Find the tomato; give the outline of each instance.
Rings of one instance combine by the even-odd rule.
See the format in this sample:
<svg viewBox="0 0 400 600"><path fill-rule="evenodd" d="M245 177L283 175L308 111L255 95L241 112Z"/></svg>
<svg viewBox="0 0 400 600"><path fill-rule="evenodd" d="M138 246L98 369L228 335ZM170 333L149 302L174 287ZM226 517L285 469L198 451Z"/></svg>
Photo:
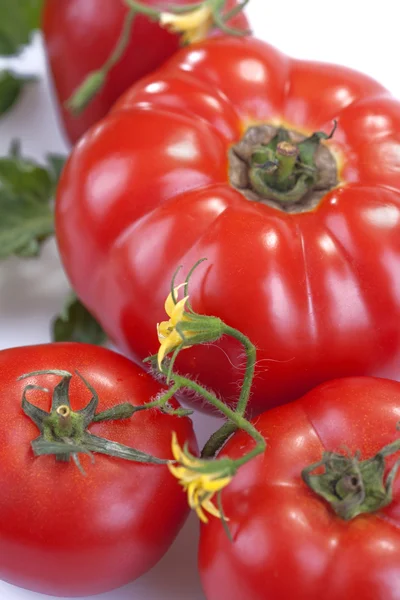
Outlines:
<svg viewBox="0 0 400 600"><path fill-rule="evenodd" d="M34 456L30 444L39 434L38 427L22 412L21 403L24 388L28 385L39 385L53 391L61 377L53 375L35 375L17 382L18 376L38 370L61 369L74 373L75 368L99 394L99 412L128 401L139 407L160 392L160 386L148 375L140 370L126 358L109 350L85 344L61 343L9 349L0 352L2 399L0 426L0 578L21 587L47 594L69 596L98 594L130 582L152 567L164 554L174 539L186 518L188 510L185 496L165 465L142 464L95 453L92 461L90 456L80 454L79 458L85 477L73 462L58 462L54 456ZM173 431L196 450L191 421L186 417L169 416L158 409L140 411L127 420L96 423L89 426L90 433L137 449L160 458L171 458L171 439ZM93 396L77 375L72 375L70 396L72 410L84 409ZM28 388L27 401L49 412L51 393Z"/></svg>
<svg viewBox="0 0 400 600"><path fill-rule="evenodd" d="M137 16L133 27L130 42L121 60L111 71L106 85L81 115L75 118L65 107L65 103L90 72L101 67L112 52L120 35L128 9L124 0L46 0L44 5L43 28L45 48L59 106L60 117L68 139L73 143L90 127L105 116L116 100L137 80L153 71L176 52L180 45L180 39L178 35L170 33L155 22L142 15ZM143 0L144 5L167 9L172 4L167 0ZM240 14L229 22L230 26L246 29L248 24L244 15ZM171 3L179 6L190 4L192 0L177 0ZM235 0L228 0L226 6L228 10L235 6Z"/></svg>
<svg viewBox="0 0 400 600"><path fill-rule="evenodd" d="M337 516L327 502L306 486L301 477L302 469L321 460L323 451L354 455L359 449L361 460L371 458L387 444L394 442L400 447L399 434L396 429L400 408L400 385L396 382L371 378L348 378L323 384L299 400L262 414L254 423L268 443L265 453L240 469L231 483L221 494L233 541L229 541L218 519L213 519L201 529L199 560L202 582L207 600L263 600L270 598L276 600L338 600L355 600L393 600L398 599L400 567L400 478L395 479L392 502L377 513L366 513L346 522ZM241 431L229 441L222 454L236 459L254 443ZM387 458L387 472L398 458L398 454Z"/></svg>
<svg viewBox="0 0 400 600"><path fill-rule="evenodd" d="M252 38L218 38L181 51L160 70L131 88L106 119L89 132L75 149L64 172L58 192L56 223L59 246L67 273L82 300L99 319L113 340L138 360L158 350L155 324L165 318L163 305L176 267L183 264L182 278L201 257L208 260L195 270L189 290L194 311L216 316L247 335L258 348L258 361L250 406L254 413L294 399L318 384L337 377L353 375L396 376L400 362L400 298L398 276L400 268L400 105L377 82L348 68L290 59L265 43ZM230 157L245 134L265 135L257 124L278 124L307 135L318 129L330 133L335 118L338 124L334 137L322 143L322 149L337 168L337 179L328 190L317 190L289 206L243 193L231 183L228 171L236 171ZM243 352L239 344L228 337L213 345L182 351L176 364L182 373L189 373L233 403L243 372Z"/></svg>

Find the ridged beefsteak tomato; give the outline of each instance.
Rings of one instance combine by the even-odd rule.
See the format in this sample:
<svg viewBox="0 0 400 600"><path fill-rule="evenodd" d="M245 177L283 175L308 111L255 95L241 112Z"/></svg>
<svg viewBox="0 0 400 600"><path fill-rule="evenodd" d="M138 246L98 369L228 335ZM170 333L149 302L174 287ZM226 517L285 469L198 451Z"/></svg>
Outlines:
<svg viewBox="0 0 400 600"><path fill-rule="evenodd" d="M208 259L193 275L190 292L194 311L216 316L248 335L258 348L258 359L251 405L254 412L294 399L319 383L339 376L358 375L397 376L400 358L400 104L383 87L366 76L340 66L290 59L265 43L252 38L225 38L213 39L181 51L160 70L132 87L103 121L89 131L74 150L62 177L57 200L57 235L65 268L79 296L101 322L113 340L139 360L158 349L155 325L164 318L164 304L176 266L182 263L185 273L202 256ZM181 354L176 366L222 394L227 402L233 402L244 370L241 346L229 338L209 347L197 347ZM336 120L338 125L331 140L316 131L330 133Z"/></svg>

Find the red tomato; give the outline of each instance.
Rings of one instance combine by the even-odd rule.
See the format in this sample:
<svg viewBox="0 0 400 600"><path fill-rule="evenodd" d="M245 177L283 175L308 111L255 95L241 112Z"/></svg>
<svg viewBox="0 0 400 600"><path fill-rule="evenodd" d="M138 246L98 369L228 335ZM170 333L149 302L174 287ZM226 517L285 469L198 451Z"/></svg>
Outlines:
<svg viewBox="0 0 400 600"><path fill-rule="evenodd" d="M349 378L324 384L297 401L262 414L254 423L268 443L265 453L243 467L221 496L234 542L229 541L218 519L212 519L207 525L202 526L199 559L202 582L208 600L293 600L355 600L394 600L398 598L400 570L400 478L395 479L392 503L375 514L365 514L346 522L336 515L328 504L306 486L301 477L301 470L321 459L324 450L342 453L348 448L352 455L359 449L363 460L373 456L386 445L400 439L396 427L400 412L400 384L395 382L370 378ZM252 447L253 442L243 433L236 433L221 454L237 458ZM386 458L389 471L399 454Z"/></svg>
<svg viewBox="0 0 400 600"><path fill-rule="evenodd" d="M67 273L82 300L99 319L113 340L139 360L158 349L155 324L165 318L163 306L175 268L181 263L185 274L200 257L209 259L196 270L191 282L191 302L197 312L217 316L249 336L259 351L251 405L254 413L294 399L320 383L340 376L368 374L395 377L400 365L400 105L376 82L347 68L289 59L265 43L254 39L218 38L182 51L154 75L139 82L119 102L111 114L87 134L72 154L59 186L56 221L59 246ZM323 144L338 156L339 184L324 195L316 208L292 214L261 201L250 201L228 182L228 152L252 123L284 123L299 131L331 130L334 117L339 121L334 138ZM238 342L226 337L217 344L181 352L177 366L183 373L190 373L231 402L237 395L237 384L243 373L243 352Z"/></svg>
<svg viewBox="0 0 400 600"><path fill-rule="evenodd" d="M46 369L78 370L100 395L99 412L127 401L136 406L145 404L160 391L160 385L124 357L105 349L89 345L62 343L11 349L0 351L0 368L2 375L2 410L0 422L0 578L21 587L47 594L63 596L91 595L113 589L134 580L153 566L164 554L174 539L186 518L188 510L186 499L178 483L169 473L165 465L148 465L97 454L93 465L89 456L79 454L86 476L82 475L74 463L57 462L54 456L35 457L30 444L39 434L37 427L22 411L21 400L25 385L34 384L53 390L61 378L53 375L37 375L17 382L18 377L26 373ZM90 433L132 447L160 458L171 458L171 432L175 430L183 443L186 439L196 449L191 421L187 418L169 416L155 409L136 413L131 419L93 424L89 427ZM91 399L91 394L75 374L71 381L71 410L83 409ZM31 389L27 394L29 402L49 412L51 394Z"/></svg>
<svg viewBox="0 0 400 600"><path fill-rule="evenodd" d="M65 106L66 102L91 71L99 69L110 55L119 37L128 8L123 0L45 0L43 23L44 42L59 104L60 116L68 139L73 143L90 127L105 116L116 100L137 80L153 71L176 52L180 45L179 35L169 33L155 22L142 15L136 17L132 31L131 40L121 60L111 71L106 85L81 115L77 117L72 116ZM176 0L172 3L168 0L143 0L144 5L167 9L171 5L190 5L193 0ZM249 26L244 14L240 14L228 24L244 30ZM228 0L226 6L228 10L236 5L235 0Z"/></svg>

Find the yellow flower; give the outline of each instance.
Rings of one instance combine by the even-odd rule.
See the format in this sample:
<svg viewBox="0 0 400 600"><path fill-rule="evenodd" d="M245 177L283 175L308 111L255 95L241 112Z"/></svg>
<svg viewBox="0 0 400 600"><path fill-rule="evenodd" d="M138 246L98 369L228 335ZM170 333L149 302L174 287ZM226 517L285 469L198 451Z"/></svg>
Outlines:
<svg viewBox="0 0 400 600"><path fill-rule="evenodd" d="M182 33L182 38L184 42L190 44L205 39L214 24L214 19L212 11L208 4L204 4L204 5L196 9L185 14L174 14L166 12L160 14L160 24L168 29L172 32L178 33Z"/></svg>
<svg viewBox="0 0 400 600"><path fill-rule="evenodd" d="M225 466L219 470L215 469L210 472L200 471L212 463L195 457L180 447L175 431L172 438L172 453L178 465L171 462L167 465L170 471L179 481L188 495L188 502L190 507L195 510L198 516L202 522L207 523L208 518L204 511L205 511L218 518L222 518L222 514L215 506L212 502L213 496L229 484L232 479L233 475ZM216 460L213 465L218 465Z"/></svg>
<svg viewBox="0 0 400 600"><path fill-rule="evenodd" d="M190 348L192 345L212 342L218 340L223 334L223 325L221 320L216 317L198 314L193 311L190 306L187 309L187 304L189 299L188 295L178 301L180 287L187 286L187 281L175 287L168 296L165 302L165 310L170 320L157 323L157 332L160 345L158 352L158 365L161 372L162 362L166 355L178 348Z"/></svg>
<svg viewBox="0 0 400 600"><path fill-rule="evenodd" d="M176 330L176 326L183 321L187 321L190 320L185 311L185 306L189 296L187 296L175 303L171 292L167 298L165 304L165 310L170 319L157 324L157 329L158 339L160 343L160 347L158 353L158 363L160 370L162 361L167 354L178 346L184 341L180 333ZM174 288L174 296L177 298L180 287L185 284L182 284ZM185 336L190 337L190 332L185 332Z"/></svg>

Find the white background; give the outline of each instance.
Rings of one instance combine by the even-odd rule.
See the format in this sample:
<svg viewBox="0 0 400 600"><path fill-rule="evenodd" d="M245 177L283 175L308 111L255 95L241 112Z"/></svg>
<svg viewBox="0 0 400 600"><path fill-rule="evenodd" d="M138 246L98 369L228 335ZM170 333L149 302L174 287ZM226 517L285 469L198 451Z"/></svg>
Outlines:
<svg viewBox="0 0 400 600"><path fill-rule="evenodd" d="M394 0L382 0L378 3L361 0L337 0L331 4L324 0L251 0L248 12L255 35L296 57L340 63L363 71L376 78L400 99L400 78L398 64L398 12ZM25 262L12 259L0 265L0 349L49 341L49 320L62 306L68 287L60 265L54 243L50 242L46 247L40 259ZM36 39L33 47L17 60L11 61L13 66L22 72L37 73L42 77L41 83L30 87L12 113L0 122L0 154L5 154L13 137L22 140L24 154L41 160L46 152L66 153L67 149L59 131L46 78L40 39ZM139 580L125 588L99 596L103 600L204 600L196 568L196 555L198 532L196 519L192 515L171 550L153 570ZM41 600L50 597L25 591L0 582L0 600ZM195 424L201 443L216 426L216 419L196 415Z"/></svg>

